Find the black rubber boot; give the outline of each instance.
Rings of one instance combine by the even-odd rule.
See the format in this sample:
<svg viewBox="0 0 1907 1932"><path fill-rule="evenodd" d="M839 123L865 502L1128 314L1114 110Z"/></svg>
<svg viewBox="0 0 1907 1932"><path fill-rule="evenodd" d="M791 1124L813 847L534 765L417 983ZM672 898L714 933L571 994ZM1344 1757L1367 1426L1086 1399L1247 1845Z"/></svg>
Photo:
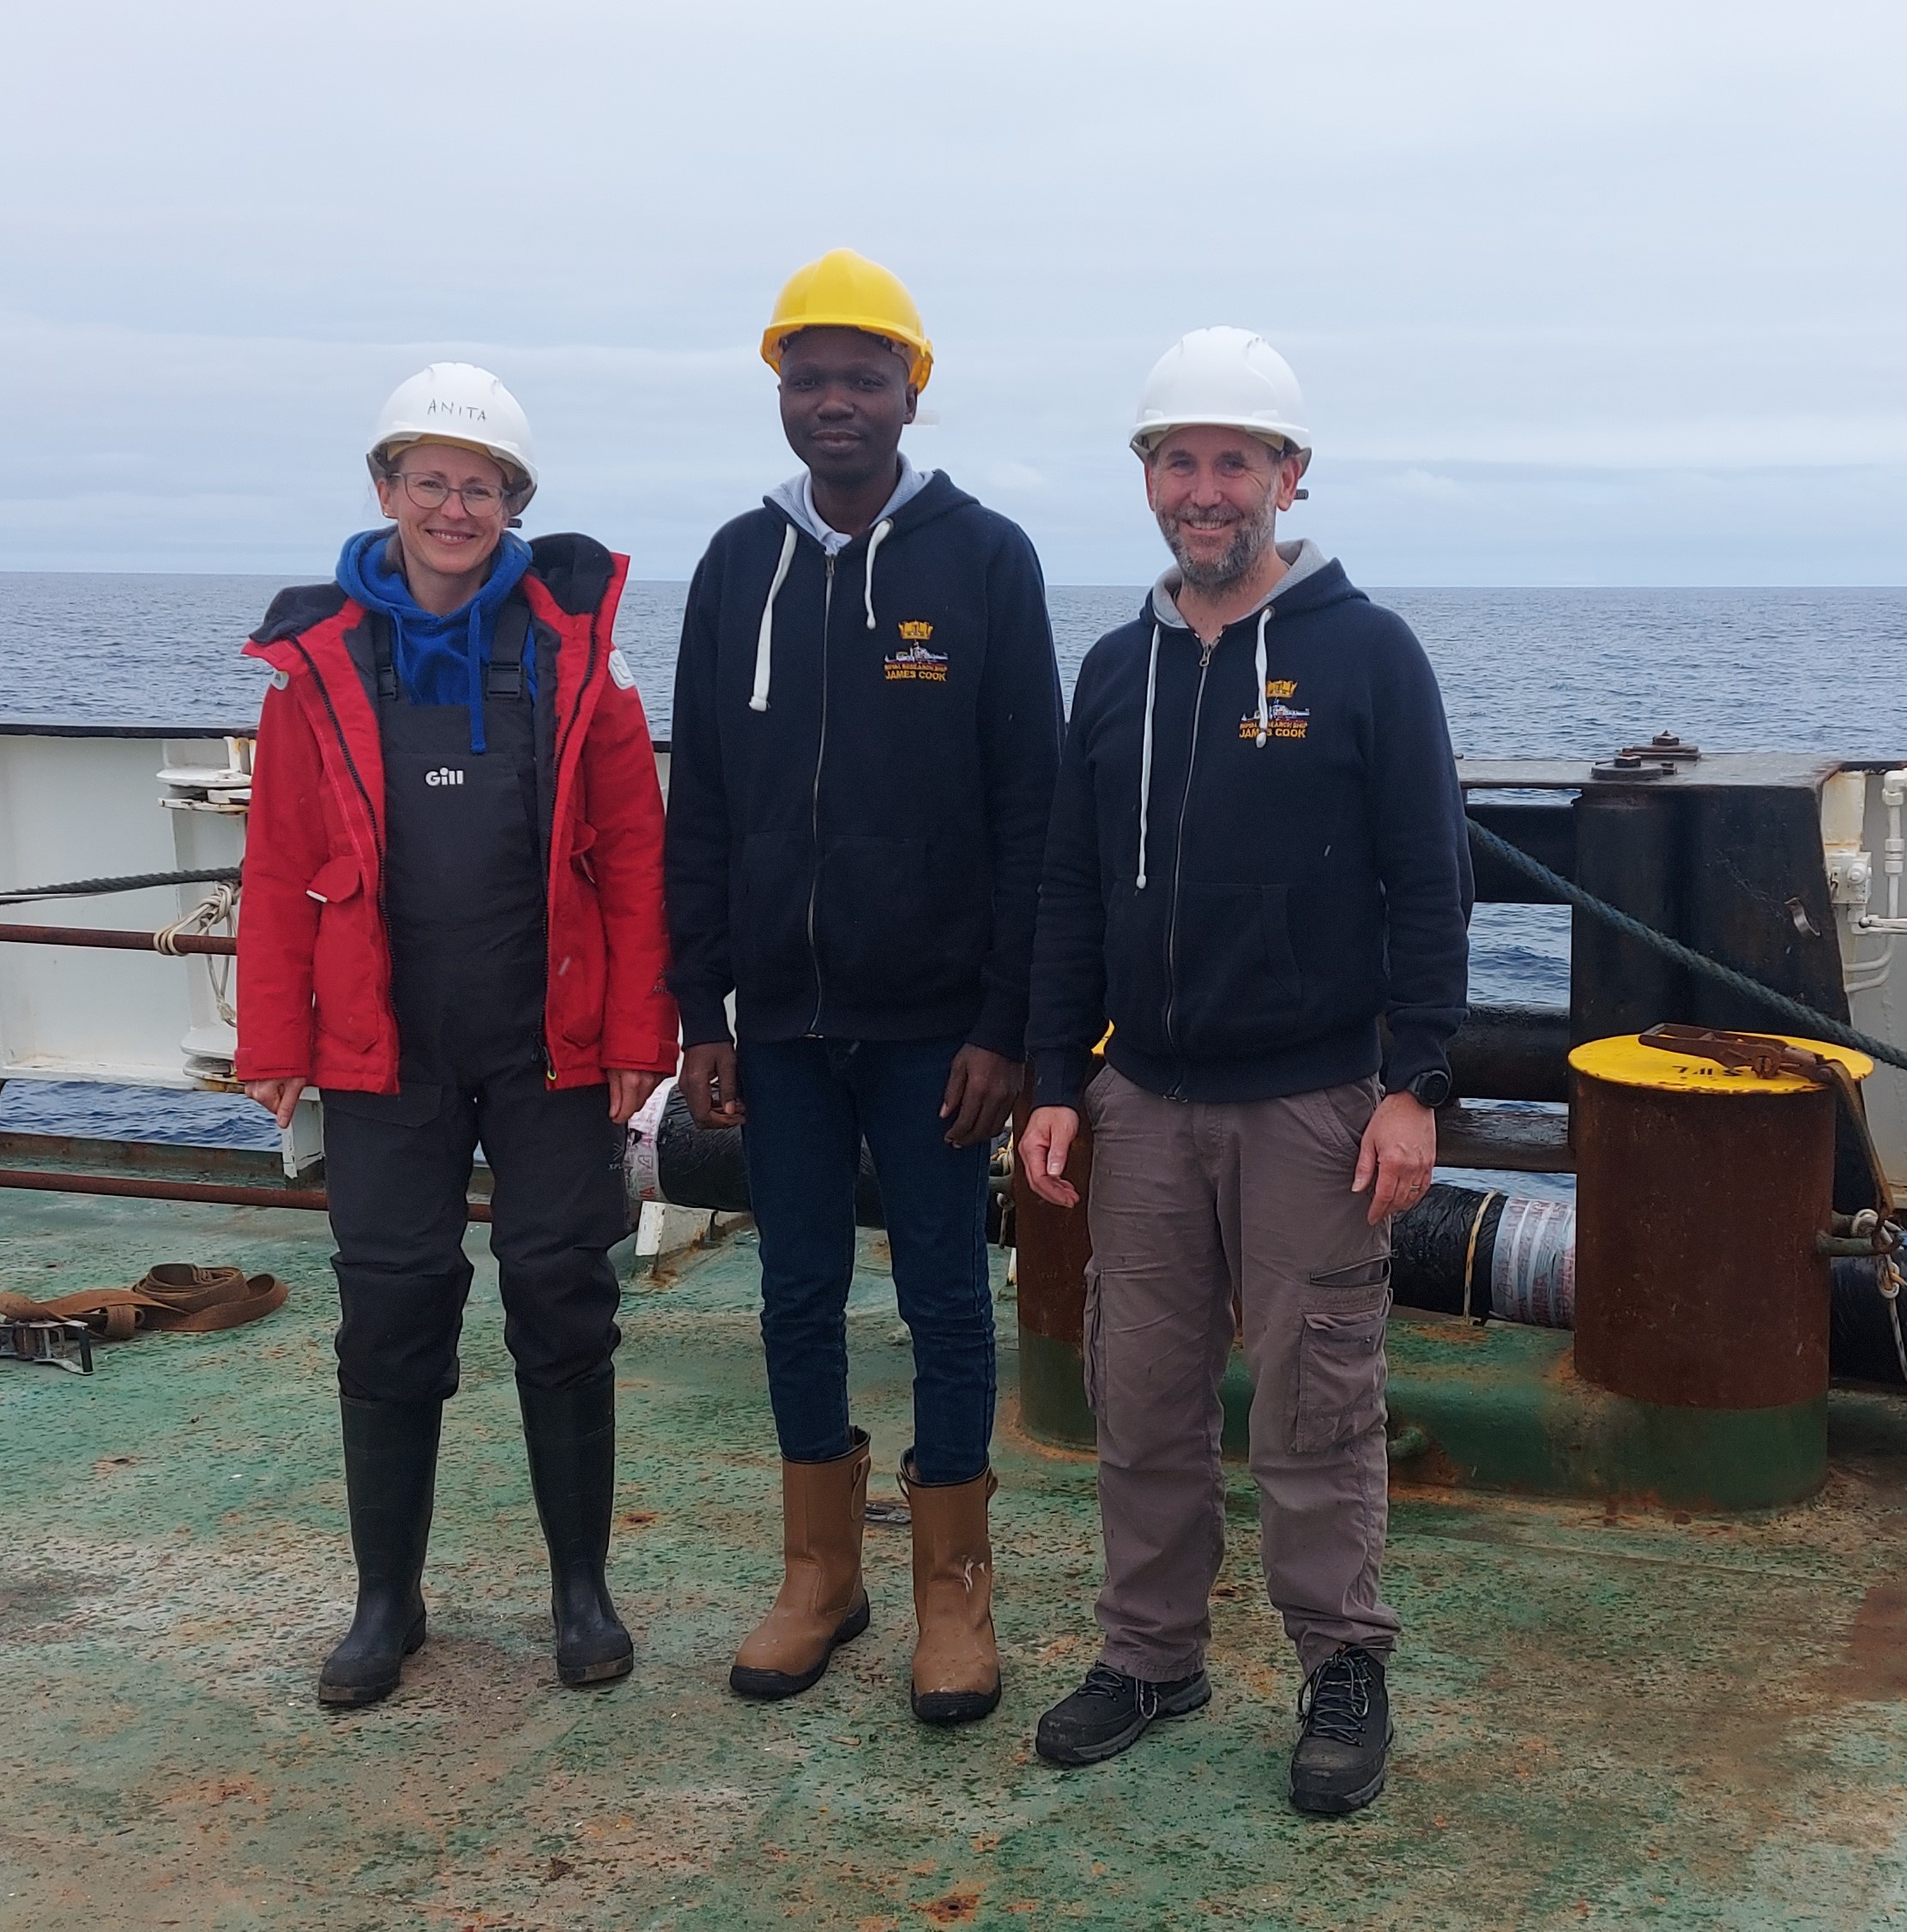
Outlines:
<svg viewBox="0 0 1907 1932"><path fill-rule="evenodd" d="M340 1397L351 1535L359 1576L356 1609L350 1631L323 1665L317 1690L320 1703L341 1708L366 1705L383 1699L398 1687L402 1659L422 1646L427 1629L420 1584L431 1523L443 1404L371 1402Z"/></svg>
<svg viewBox="0 0 1907 1932"><path fill-rule="evenodd" d="M1319 1665L1307 1679L1300 1698L1301 1735L1289 1766L1291 1802L1299 1810L1331 1814L1347 1814L1367 1805L1383 1790L1388 1751L1393 1738L1384 1662L1360 1645L1344 1645Z"/></svg>
<svg viewBox="0 0 1907 1932"><path fill-rule="evenodd" d="M610 1597L604 1572L609 1542L614 1486L615 1391L613 1369L606 1363L600 1372L562 1389L549 1390L517 1384L533 1486L550 1555L558 1675L564 1686L582 1687L620 1679L632 1669L633 1645Z"/></svg>

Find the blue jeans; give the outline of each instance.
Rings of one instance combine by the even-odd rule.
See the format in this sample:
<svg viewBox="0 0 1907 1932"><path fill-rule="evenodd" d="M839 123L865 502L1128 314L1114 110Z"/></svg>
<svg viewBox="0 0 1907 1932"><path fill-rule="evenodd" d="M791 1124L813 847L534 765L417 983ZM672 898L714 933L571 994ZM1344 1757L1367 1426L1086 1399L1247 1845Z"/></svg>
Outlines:
<svg viewBox="0 0 1907 1932"><path fill-rule="evenodd" d="M739 1045L739 1079L747 1114L744 1138L763 1271L763 1327L771 1402L783 1459L818 1463L845 1454L851 1446L845 1313L855 1255L854 1193L864 1136L879 1180L900 1313L911 1332L914 1362L913 1470L924 1485L964 1483L987 1467L996 1386L991 1284L984 1243L988 1145L950 1148L938 1110L959 1039L870 1042L806 1038Z"/></svg>

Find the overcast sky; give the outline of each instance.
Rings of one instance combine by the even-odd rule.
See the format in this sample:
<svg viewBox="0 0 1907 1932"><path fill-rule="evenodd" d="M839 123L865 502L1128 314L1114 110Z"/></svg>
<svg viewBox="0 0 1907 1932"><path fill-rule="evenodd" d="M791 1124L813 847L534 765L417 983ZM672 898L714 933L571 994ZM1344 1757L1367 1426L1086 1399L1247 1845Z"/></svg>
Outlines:
<svg viewBox="0 0 1907 1932"><path fill-rule="evenodd" d="M425 360L459 356L493 367L529 411L546 480L529 529L582 528L631 552L638 576L686 577L710 531L792 470L756 345L779 285L801 262L843 244L891 265L915 293L939 359L909 450L1027 526L1056 583L1141 583L1162 556L1124 441L1146 368L1179 332L1221 321L1264 331L1298 370L1317 444L1311 500L1292 516L1369 583L1896 583L1907 575L1907 6L1750 0L963 0L958 6L460 1L452 5L15 3L0 65L0 568L328 571L342 535L374 520L361 453L383 395Z"/></svg>

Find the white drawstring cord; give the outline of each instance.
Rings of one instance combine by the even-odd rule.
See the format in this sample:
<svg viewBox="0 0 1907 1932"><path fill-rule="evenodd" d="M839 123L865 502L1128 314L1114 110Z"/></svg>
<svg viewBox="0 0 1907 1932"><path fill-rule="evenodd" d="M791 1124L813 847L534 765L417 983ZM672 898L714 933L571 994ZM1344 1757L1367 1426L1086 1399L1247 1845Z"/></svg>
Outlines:
<svg viewBox="0 0 1907 1932"><path fill-rule="evenodd" d="M1268 674L1268 657L1266 642L1266 628L1274 610L1269 601L1261 614L1258 628L1255 661L1258 692L1257 704L1258 724L1256 743L1261 749L1267 743L1269 721L1267 698Z"/></svg>
<svg viewBox="0 0 1907 1932"><path fill-rule="evenodd" d="M1153 758L1153 728L1156 675L1161 639L1161 628L1155 621L1150 652L1142 737L1142 755L1140 781L1138 856L1136 890L1144 891L1147 887L1146 854L1147 850L1150 792Z"/></svg>
<svg viewBox="0 0 1907 1932"><path fill-rule="evenodd" d="M872 631L877 628L872 592L875 557L880 545L890 533L893 528L892 520L887 519L877 523L870 536L866 561L864 595L866 630Z"/></svg>
<svg viewBox="0 0 1907 1932"><path fill-rule="evenodd" d="M797 532L792 522L787 528L776 567L760 620L752 692L749 709L759 713L769 709L769 695L770 685L773 616L775 600L788 574L796 547Z"/></svg>

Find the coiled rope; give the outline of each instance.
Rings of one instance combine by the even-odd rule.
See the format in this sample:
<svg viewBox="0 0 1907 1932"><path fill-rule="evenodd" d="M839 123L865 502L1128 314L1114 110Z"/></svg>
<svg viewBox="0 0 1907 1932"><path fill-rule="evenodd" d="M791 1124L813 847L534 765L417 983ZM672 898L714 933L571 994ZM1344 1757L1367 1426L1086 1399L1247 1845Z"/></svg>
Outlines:
<svg viewBox="0 0 1907 1932"><path fill-rule="evenodd" d="M1473 848L1506 863L1575 907L1687 969L1708 978L1761 1004L1793 1023L1800 1032L1864 1053L1877 1061L1907 1072L1907 1050L1870 1035L1686 945L1575 884L1497 834L1470 818L1466 824Z"/></svg>
<svg viewBox="0 0 1907 1932"><path fill-rule="evenodd" d="M234 937L232 923L242 887L237 883L220 882L214 885L212 892L192 910L155 932L152 940L156 951L175 957L182 956L177 942L183 934L209 935L215 926L223 927L225 936ZM225 1023L236 1027L238 1016L229 994L234 959L231 955L205 956L206 969L218 1013Z"/></svg>

